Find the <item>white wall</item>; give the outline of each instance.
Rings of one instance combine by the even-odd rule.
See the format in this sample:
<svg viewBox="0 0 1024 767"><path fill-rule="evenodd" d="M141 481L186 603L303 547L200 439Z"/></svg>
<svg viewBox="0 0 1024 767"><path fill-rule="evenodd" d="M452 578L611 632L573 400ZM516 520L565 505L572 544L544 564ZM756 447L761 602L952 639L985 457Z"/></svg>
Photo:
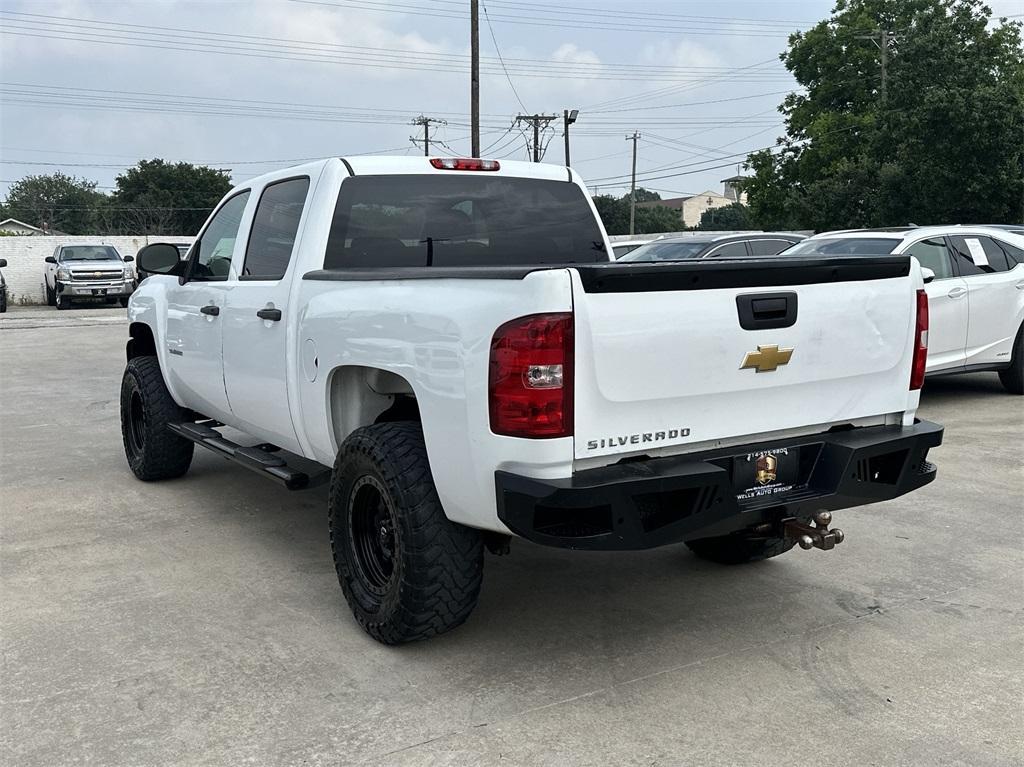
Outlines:
<svg viewBox="0 0 1024 767"><path fill-rule="evenodd" d="M58 245L92 244L112 245L123 256L130 255L134 257L142 247L153 242L192 243L194 236L154 236L139 235L102 237L94 236L18 236L0 237L0 257L7 260L8 265L2 269L8 288L10 304L45 304L44 275L44 257L51 256Z"/></svg>

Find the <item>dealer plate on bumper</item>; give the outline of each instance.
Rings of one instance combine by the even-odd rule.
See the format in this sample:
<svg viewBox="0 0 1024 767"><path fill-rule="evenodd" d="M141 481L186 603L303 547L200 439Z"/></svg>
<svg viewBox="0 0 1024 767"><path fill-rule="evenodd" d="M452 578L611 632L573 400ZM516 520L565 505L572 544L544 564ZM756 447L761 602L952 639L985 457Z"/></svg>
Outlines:
<svg viewBox="0 0 1024 767"><path fill-rule="evenodd" d="M731 476L738 504L745 507L780 501L787 495L804 489L821 452L822 442L806 445L788 446L742 454L731 457Z"/></svg>

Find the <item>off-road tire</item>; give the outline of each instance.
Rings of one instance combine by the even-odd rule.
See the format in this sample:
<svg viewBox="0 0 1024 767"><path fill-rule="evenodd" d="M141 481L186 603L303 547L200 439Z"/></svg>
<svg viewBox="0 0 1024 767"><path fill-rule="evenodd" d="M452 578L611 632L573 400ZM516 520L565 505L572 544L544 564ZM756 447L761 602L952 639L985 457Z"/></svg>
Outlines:
<svg viewBox="0 0 1024 767"><path fill-rule="evenodd" d="M48 284L45 287L47 306L56 306L56 295L55 290L50 288Z"/></svg>
<svg viewBox="0 0 1024 767"><path fill-rule="evenodd" d="M1019 395L1024 394L1024 325L1018 331L1014 343L1010 366L1006 369L999 371L1000 381L1008 392Z"/></svg>
<svg viewBox="0 0 1024 767"><path fill-rule="evenodd" d="M180 477L188 470L193 456L194 443L167 430L167 423L185 421L183 411L173 400L164 383L157 358L153 356L140 356L129 361L123 376L120 401L122 436L128 464L137 478L145 482Z"/></svg>
<svg viewBox="0 0 1024 767"><path fill-rule="evenodd" d="M359 428L345 440L335 462L329 495L329 532L335 567L343 593L359 625L376 640L391 645L423 639L446 632L464 623L476 605L482 581L483 543L481 532L449 521L440 503L432 477L420 425L412 422L390 422ZM362 535L367 527L380 530L382 541L390 540L391 556L386 556L387 544L380 543L378 560L391 570L385 574L366 563L373 557L365 546L372 546L372 536ZM368 499L377 499L375 523L365 523L370 508Z"/></svg>
<svg viewBox="0 0 1024 767"><path fill-rule="evenodd" d="M795 546L795 541L783 538L754 538L736 534L694 540L686 543L692 552L700 558L721 564L734 565L759 561L778 556L787 552Z"/></svg>

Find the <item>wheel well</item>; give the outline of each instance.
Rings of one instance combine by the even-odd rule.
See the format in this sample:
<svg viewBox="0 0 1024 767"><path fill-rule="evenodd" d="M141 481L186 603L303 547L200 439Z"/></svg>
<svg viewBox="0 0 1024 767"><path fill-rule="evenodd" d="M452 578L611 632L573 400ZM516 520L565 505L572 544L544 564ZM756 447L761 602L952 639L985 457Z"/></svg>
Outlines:
<svg viewBox="0 0 1024 767"><path fill-rule="evenodd" d="M410 384L400 375L380 369L361 366L343 366L332 371L329 381L329 414L333 436L337 445L341 445L349 434L357 428L377 423L400 421L419 421L420 417L414 392Z"/></svg>
<svg viewBox="0 0 1024 767"><path fill-rule="evenodd" d="M154 336L151 329L146 323L136 322L130 324L129 331L130 338L127 344L126 353L128 360L138 357L151 355L156 357L156 348Z"/></svg>

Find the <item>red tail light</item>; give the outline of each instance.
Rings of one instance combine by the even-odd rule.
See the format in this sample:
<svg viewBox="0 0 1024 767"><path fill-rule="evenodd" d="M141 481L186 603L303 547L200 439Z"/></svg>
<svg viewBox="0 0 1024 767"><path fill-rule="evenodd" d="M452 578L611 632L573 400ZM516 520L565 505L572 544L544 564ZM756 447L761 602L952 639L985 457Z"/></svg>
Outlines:
<svg viewBox="0 0 1024 767"><path fill-rule="evenodd" d="M550 438L571 436L573 432L573 358L574 352L573 317L571 313L532 315L516 319L499 327L492 339L490 354L489 389L490 426L494 433L509 436L532 438Z"/></svg>
<svg viewBox="0 0 1024 767"><path fill-rule="evenodd" d="M909 390L917 390L922 388L925 376L927 358L929 319L928 297L924 290L918 290L916 297L916 320L915 343Z"/></svg>
<svg viewBox="0 0 1024 767"><path fill-rule="evenodd" d="M474 158L430 158L430 164L437 169L441 169L471 171L495 171L500 170L500 163L496 160L489 160Z"/></svg>

